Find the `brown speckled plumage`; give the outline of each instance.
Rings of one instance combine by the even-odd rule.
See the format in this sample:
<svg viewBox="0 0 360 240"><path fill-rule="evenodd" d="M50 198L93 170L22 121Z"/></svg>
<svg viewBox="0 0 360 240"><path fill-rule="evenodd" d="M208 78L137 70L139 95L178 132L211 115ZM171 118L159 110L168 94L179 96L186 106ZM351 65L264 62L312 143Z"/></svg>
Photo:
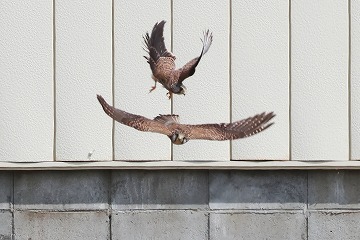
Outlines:
<svg viewBox="0 0 360 240"><path fill-rule="evenodd" d="M104 100L102 96L97 95L98 100L106 114L118 122L141 131L145 131L158 133L166 135L170 138L173 143L178 144L183 144L192 139L217 140L217 141L228 140L234 140L251 136L265 130L273 124L273 122L269 123L269 121L276 115L272 112L268 113L263 113L238 121L231 123L209 124L200 124L196 125L180 124L178 115L159 115L152 120L139 115L131 114L111 106Z"/></svg>
<svg viewBox="0 0 360 240"><path fill-rule="evenodd" d="M175 70L175 61L176 57L170 52L166 48L163 35L165 20L155 24L152 31L150 36L148 32L143 36L145 48L144 49L150 56L144 56L149 64L152 71L153 77L155 84L150 91L150 92L156 88L156 82L160 82L169 92L171 98L171 93L180 94L185 94L186 89L182 82L187 78L191 76L195 73L195 70L203 55L207 52L210 47L212 43L213 36L208 30L204 32L204 38L202 39L203 47L200 56L193 59L186 64L181 68Z"/></svg>

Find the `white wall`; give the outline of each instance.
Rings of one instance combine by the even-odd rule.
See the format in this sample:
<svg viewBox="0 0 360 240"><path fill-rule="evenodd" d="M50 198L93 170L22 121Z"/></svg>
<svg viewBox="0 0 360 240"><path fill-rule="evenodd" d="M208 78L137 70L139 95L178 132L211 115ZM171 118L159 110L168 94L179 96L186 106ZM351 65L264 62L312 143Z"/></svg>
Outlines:
<svg viewBox="0 0 360 240"><path fill-rule="evenodd" d="M351 132L351 160L360 160L360 1L351 1L351 40L350 63L350 90L351 96L350 100L351 104L351 126L350 124Z"/></svg>
<svg viewBox="0 0 360 240"><path fill-rule="evenodd" d="M53 46L53 20L52 3L48 1L35 2L7 1L0 1L0 13L1 17L0 24L0 102L0 161L45 161L53 160L54 118L54 96L53 91L54 87Z"/></svg>
<svg viewBox="0 0 360 240"><path fill-rule="evenodd" d="M96 93L100 93L107 97L111 97L112 79L112 19L111 15L112 9L111 0L101 1L94 0L88 1L61 0L55 2L55 70L56 100L56 160L86 160L91 159L112 160L112 121L103 117L102 109L97 108Z"/></svg>
<svg viewBox="0 0 360 240"><path fill-rule="evenodd" d="M304 159L313 160L321 159L345 160L349 159L349 117L348 110L349 106L348 75L349 26L347 1L341 0L323 0L317 1L305 0L293 0L292 5L292 45L291 58L292 62L291 93L292 133L292 158L298 160Z"/></svg>
<svg viewBox="0 0 360 240"><path fill-rule="evenodd" d="M54 7L51 1L40 1L35 3L7 1L0 2L0 68L1 72L0 99L0 161L54 161L123 160L263 160L360 160L360 155L360 66L360 6L357 1L333 0L307 1L246 1L242 0L222 1L218 0L193 2L156 0L152 1L86 1L54 0ZM159 114L175 113L180 115L181 123L211 123L235 121L265 111L273 111L277 114L274 126L264 132L247 139L228 142L191 141L183 146L171 146L169 139L158 134L144 133L116 123L103 113L95 94L102 94L108 102L124 110L151 118ZM146 31L151 31L154 22L166 20L164 36L168 49L174 52L179 67L199 54L201 49L200 38L204 29L210 29L214 35L213 45L200 63L195 74L184 82L188 89L187 96L175 96L171 102L165 96L167 91L160 86L150 94L148 92L153 83L150 68L143 57L142 36Z"/></svg>

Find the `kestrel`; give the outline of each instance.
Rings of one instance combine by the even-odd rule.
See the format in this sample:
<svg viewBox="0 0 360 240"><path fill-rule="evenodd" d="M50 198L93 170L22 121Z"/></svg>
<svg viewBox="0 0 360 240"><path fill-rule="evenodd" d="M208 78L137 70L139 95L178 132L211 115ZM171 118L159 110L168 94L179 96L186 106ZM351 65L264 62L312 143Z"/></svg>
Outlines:
<svg viewBox="0 0 360 240"><path fill-rule="evenodd" d="M148 32L143 36L145 48L144 49L150 56L144 56L149 64L152 71L152 77L155 82L155 85L151 87L150 92L156 88L156 83L159 82L169 91L166 95L171 99L173 93L176 94L181 94L185 95L186 91L186 87L182 83L185 79L191 76L195 73L195 70L200 61L202 57L209 49L212 43L213 38L212 33L209 33L210 30L204 31L204 36L201 40L203 44L200 56L195 58L187 63L181 68L175 70L175 61L176 57L170 52L166 48L163 35L165 20L155 24L150 37Z"/></svg>
<svg viewBox="0 0 360 240"><path fill-rule="evenodd" d="M168 136L172 143L179 145L186 143L189 139L218 140L216 141L231 140L248 137L263 131L275 123L268 123L275 115L273 112L267 113L263 113L238 121L231 123L209 124L190 125L184 124L179 124L179 115L159 115L152 120L139 115L135 115L115 108L111 106L104 100L102 96L97 95L98 100L106 114L115 120L120 123L134 128L140 131L153 132L163 134Z"/></svg>

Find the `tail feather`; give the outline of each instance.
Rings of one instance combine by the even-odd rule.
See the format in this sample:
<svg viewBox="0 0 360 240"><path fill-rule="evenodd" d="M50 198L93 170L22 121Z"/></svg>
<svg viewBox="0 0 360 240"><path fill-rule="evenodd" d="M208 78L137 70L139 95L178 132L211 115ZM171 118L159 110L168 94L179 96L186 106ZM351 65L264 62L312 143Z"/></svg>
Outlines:
<svg viewBox="0 0 360 240"><path fill-rule="evenodd" d="M155 120L162 123L166 124L171 123L179 123L179 115L171 114L164 115L160 114L160 115L154 118L154 120Z"/></svg>

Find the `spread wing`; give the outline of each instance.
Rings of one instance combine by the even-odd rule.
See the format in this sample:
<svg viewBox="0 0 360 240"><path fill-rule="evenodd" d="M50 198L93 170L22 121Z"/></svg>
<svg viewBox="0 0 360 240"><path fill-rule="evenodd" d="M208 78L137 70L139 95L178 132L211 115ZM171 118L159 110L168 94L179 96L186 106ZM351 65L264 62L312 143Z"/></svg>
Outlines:
<svg viewBox="0 0 360 240"><path fill-rule="evenodd" d="M147 61L150 65L150 67L154 73L154 71L156 67L156 64L160 58L165 57L170 57L174 59L175 59L175 56L167 50L165 44L163 34L164 29L165 21L161 21L160 23L156 23L153 28L151 35L150 37L149 33L147 33L143 36L145 48L144 49L147 53L148 51L149 56L144 56L147 60Z"/></svg>
<svg viewBox="0 0 360 240"><path fill-rule="evenodd" d="M97 94L97 98L101 105L105 113L116 121L123 124L134 128L140 131L143 131L154 132L167 135L171 135L171 131L165 126L164 122L149 119L139 115L135 115L115 108L111 106L106 102L102 96L98 95Z"/></svg>
<svg viewBox="0 0 360 240"><path fill-rule="evenodd" d="M212 43L213 38L212 33L209 32L209 30L205 31L204 32L204 39L201 39L202 43L203 41L203 47L200 56L193 59L186 64L181 68L178 71L182 72L180 74L179 81L180 83L186 79L187 78L191 76L195 73L195 70L201 59L203 55L207 54L206 53L209 49Z"/></svg>
<svg viewBox="0 0 360 240"><path fill-rule="evenodd" d="M260 114L238 121L232 123L210 124L192 125L188 125L191 130L188 136L189 139L195 139L218 140L230 140L248 137L263 131L272 125L274 123L267 123L276 115L272 112L268 113L264 113Z"/></svg>

